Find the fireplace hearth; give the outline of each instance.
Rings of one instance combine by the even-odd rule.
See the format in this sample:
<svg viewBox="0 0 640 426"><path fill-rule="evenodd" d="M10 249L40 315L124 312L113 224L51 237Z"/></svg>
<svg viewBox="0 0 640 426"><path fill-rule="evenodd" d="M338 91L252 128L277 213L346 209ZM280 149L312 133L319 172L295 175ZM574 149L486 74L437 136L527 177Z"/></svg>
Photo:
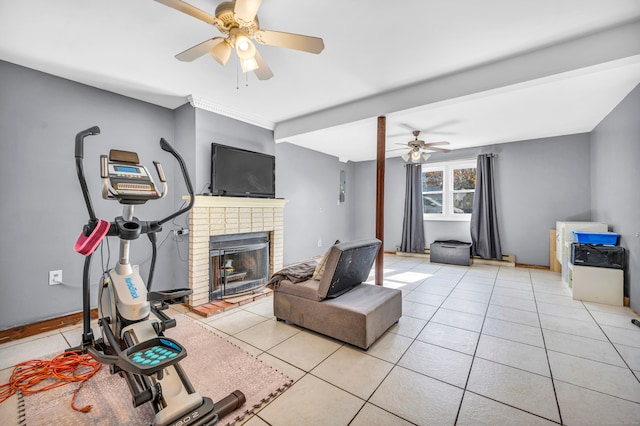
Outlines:
<svg viewBox="0 0 640 426"><path fill-rule="evenodd" d="M217 300L251 293L261 290L269 280L269 232L264 232L214 236L210 236L210 277L209 300Z"/></svg>

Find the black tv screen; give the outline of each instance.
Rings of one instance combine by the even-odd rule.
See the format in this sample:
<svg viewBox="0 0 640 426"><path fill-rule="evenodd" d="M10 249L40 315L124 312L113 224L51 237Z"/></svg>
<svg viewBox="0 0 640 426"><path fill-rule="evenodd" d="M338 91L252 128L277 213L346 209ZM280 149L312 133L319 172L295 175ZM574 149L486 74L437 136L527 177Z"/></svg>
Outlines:
<svg viewBox="0 0 640 426"><path fill-rule="evenodd" d="M211 195L250 197L275 198L275 156L223 145L212 142L211 161Z"/></svg>

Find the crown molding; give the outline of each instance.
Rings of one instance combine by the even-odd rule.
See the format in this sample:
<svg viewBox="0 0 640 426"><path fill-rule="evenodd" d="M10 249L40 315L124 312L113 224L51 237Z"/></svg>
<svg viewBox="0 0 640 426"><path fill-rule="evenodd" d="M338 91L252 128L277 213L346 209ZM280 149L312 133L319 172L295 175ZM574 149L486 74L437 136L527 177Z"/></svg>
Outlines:
<svg viewBox="0 0 640 426"><path fill-rule="evenodd" d="M205 98L188 95L187 99L193 107L208 111L240 121L260 127L270 130L275 130L275 123L268 120L245 114L241 112L232 110Z"/></svg>

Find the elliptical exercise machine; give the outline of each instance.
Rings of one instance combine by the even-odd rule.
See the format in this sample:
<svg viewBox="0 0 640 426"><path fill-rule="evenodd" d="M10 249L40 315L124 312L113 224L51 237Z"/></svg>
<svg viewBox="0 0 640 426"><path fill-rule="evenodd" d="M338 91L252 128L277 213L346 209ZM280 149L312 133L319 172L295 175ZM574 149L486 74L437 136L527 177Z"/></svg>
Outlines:
<svg viewBox="0 0 640 426"><path fill-rule="evenodd" d="M196 425L214 425L219 418L240 407L245 401L244 393L237 390L215 404L210 398L201 396L196 392L178 361L188 356L185 348L174 340L164 336L163 331L176 325L176 321L163 312L170 304L184 303L192 290L187 288L151 292L157 250L156 233L161 231L163 224L190 210L194 202L193 188L183 159L163 137L160 141L160 147L171 154L179 163L190 198L187 206L161 220L141 221L133 215L135 206L161 198L167 194L166 178L159 162L153 161L161 184L161 190L157 188L147 168L140 163L136 152L111 150L108 157L104 154L100 157L103 198L116 200L123 205L123 214L110 222L98 219L95 215L83 170L84 139L88 136L100 134L100 129L95 126L77 134L75 140L76 169L89 215L89 219L75 245L75 250L85 256L83 275L83 331L81 349L103 364L109 365L111 374L117 373L125 379L131 392L134 407L150 402L156 414L154 424L161 426ZM92 254L105 236L118 236L120 241L119 260L115 267L105 272L100 283L98 302L99 324L103 337L95 340L90 323L90 267ZM146 233L152 245L152 257L146 286L138 271L138 267L129 263L129 243Z"/></svg>

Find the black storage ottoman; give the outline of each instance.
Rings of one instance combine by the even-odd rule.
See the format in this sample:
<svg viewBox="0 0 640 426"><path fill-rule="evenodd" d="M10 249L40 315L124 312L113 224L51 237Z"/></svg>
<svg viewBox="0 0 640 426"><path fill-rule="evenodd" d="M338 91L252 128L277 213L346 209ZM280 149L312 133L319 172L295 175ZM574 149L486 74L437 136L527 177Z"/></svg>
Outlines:
<svg viewBox="0 0 640 426"><path fill-rule="evenodd" d="M430 246L430 261L433 263L441 263L458 265L469 266L471 265L471 243L467 243L458 241L435 241Z"/></svg>

